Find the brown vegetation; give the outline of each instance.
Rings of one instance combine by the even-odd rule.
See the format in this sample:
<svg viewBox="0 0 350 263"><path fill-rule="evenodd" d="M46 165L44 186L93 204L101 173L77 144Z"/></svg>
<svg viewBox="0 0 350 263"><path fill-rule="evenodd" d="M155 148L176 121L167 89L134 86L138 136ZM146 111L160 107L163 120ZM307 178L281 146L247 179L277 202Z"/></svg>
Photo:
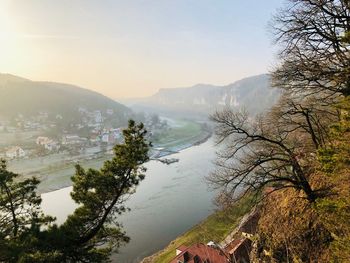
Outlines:
<svg viewBox="0 0 350 263"><path fill-rule="evenodd" d="M346 0L289 0L285 8L275 16L273 27L277 42L282 48L280 52L280 64L273 73L273 84L284 91L279 102L270 112L253 119L243 112L234 112L228 108L211 116L217 124L216 132L219 143L225 146L218 154L217 167L208 180L215 186L221 188L224 196L235 197L237 191L263 190L265 194L261 202L262 211L257 233L253 239L255 248L251 254L252 262L350 262L350 98L350 2ZM267 187L274 190L266 191Z"/></svg>

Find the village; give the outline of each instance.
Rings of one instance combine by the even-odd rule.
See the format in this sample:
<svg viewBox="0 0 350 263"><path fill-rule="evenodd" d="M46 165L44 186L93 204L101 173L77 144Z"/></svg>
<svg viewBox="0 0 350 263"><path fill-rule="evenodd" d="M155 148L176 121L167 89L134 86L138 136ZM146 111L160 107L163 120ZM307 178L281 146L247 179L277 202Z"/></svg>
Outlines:
<svg viewBox="0 0 350 263"><path fill-rule="evenodd" d="M0 158L4 158L8 160L16 160L26 158L45 156L56 153L66 152L72 155L81 155L85 158L96 156L102 153L108 153L112 149L114 145L122 142L123 138L122 131L126 124L115 119L116 115L112 108L104 111L98 110L90 111L82 107L78 107L78 118L75 118L75 122L71 121L66 121L62 115L57 114L53 117L48 112L41 112L37 115L29 118L19 114L12 120L0 120L0 137L9 137L9 140L4 139L0 146ZM160 120L157 115L148 115L142 114L142 119L149 133L149 137L167 128L167 124L165 120ZM25 140L21 139L26 136Z"/></svg>
<svg viewBox="0 0 350 263"><path fill-rule="evenodd" d="M83 107L77 107L76 111L70 112L67 116L62 109L60 114L51 114L47 112L39 112L33 115L18 114L12 118L0 118L0 157L6 160L9 167L13 172L20 172L23 178L30 178L34 176L40 180L38 191L43 193L63 188L71 185L71 177L75 172L75 166L79 164L85 167L98 168L107 160L111 159L114 153L113 149L115 145L123 143L123 129L127 126L129 118L143 123L147 131L147 140L153 144L149 152L150 160L159 162L165 165L170 165L180 160L171 155L206 140L211 134L203 123L194 122L190 120L171 118L150 113L134 112L121 113L112 109L96 110L89 110Z"/></svg>

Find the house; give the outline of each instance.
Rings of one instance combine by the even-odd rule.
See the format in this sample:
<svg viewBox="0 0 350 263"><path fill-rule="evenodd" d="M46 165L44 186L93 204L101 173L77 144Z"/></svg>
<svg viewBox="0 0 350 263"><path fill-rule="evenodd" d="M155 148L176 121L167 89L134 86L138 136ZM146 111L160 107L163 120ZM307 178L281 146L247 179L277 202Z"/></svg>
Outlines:
<svg viewBox="0 0 350 263"><path fill-rule="evenodd" d="M63 118L63 116L59 114L57 114L55 118L58 120L62 120Z"/></svg>
<svg viewBox="0 0 350 263"><path fill-rule="evenodd" d="M203 244L195 244L188 247L186 246L181 246L176 249L176 257L169 263L219 263L224 262L247 263L251 262L249 256L252 249L252 245L251 238L256 231L256 227L260 216L260 211L256 208L242 218L238 227L226 237L224 241L219 244L212 242L212 241L205 245Z"/></svg>
<svg viewBox="0 0 350 263"><path fill-rule="evenodd" d="M38 138L37 136L36 143L36 144L41 145L43 145L51 141L52 140L47 137L41 136L39 136Z"/></svg>
<svg viewBox="0 0 350 263"><path fill-rule="evenodd" d="M101 111L97 110L93 112L94 116L95 123L99 123L103 122L103 119Z"/></svg>
<svg viewBox="0 0 350 263"><path fill-rule="evenodd" d="M24 150L22 148L18 146L15 146L10 148L5 152L5 156L10 159L21 158L26 156L26 154Z"/></svg>
<svg viewBox="0 0 350 263"><path fill-rule="evenodd" d="M231 262L240 263L246 263L250 262L249 255L252 249L252 245L251 238L256 232L256 228L258 224L258 221L260 217L260 213L259 209L255 208L251 212L247 214L241 219L240 223L234 231L229 234L221 244L221 246L225 252L230 256Z"/></svg>
<svg viewBox="0 0 350 263"><path fill-rule="evenodd" d="M113 134L108 132L104 132L103 134L102 132L101 139L102 142L111 144L115 142L115 138Z"/></svg>
<svg viewBox="0 0 350 263"><path fill-rule="evenodd" d="M36 140L36 144L43 146L46 149L50 151L54 150L58 150L60 147L60 145L56 142L51 139L47 138L49 137L39 136Z"/></svg>
<svg viewBox="0 0 350 263"><path fill-rule="evenodd" d="M218 248L200 243L199 244L195 244L188 247L183 245L176 249L176 255L174 259L169 263L226 263L230 262L227 254L219 248Z"/></svg>
<svg viewBox="0 0 350 263"><path fill-rule="evenodd" d="M229 256L231 260L231 262L240 263L248 263L250 262L249 255L252 248L251 240L245 237L241 237L243 238L236 239L234 240L229 244L224 249Z"/></svg>
<svg viewBox="0 0 350 263"><path fill-rule="evenodd" d="M107 109L106 112L107 115L113 115L114 111L113 109Z"/></svg>
<svg viewBox="0 0 350 263"><path fill-rule="evenodd" d="M105 143L108 143L109 141L109 133L105 132L107 133L103 133L101 136L101 141Z"/></svg>
<svg viewBox="0 0 350 263"><path fill-rule="evenodd" d="M114 139L117 140L121 139L123 135L122 134L122 130L119 128L115 128L117 129L110 129L110 131L113 135Z"/></svg>
<svg viewBox="0 0 350 263"><path fill-rule="evenodd" d="M64 136L63 136L62 140L62 144L67 145L78 144L86 142L87 139L86 138L82 138L77 135L66 135Z"/></svg>
<svg viewBox="0 0 350 263"><path fill-rule="evenodd" d="M29 130L30 129L35 129L33 130L37 129L41 128L41 127L40 123L37 122L27 121L24 123L24 128Z"/></svg>

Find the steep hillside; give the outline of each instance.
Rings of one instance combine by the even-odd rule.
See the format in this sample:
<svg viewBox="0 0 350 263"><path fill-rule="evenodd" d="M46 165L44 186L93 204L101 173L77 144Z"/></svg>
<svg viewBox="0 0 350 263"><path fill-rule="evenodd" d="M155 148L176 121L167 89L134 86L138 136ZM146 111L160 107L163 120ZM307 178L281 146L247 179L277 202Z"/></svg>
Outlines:
<svg viewBox="0 0 350 263"><path fill-rule="evenodd" d="M246 78L225 86L219 86L203 84L198 84L194 86L185 88L177 88L161 89L154 95L148 98L139 100L128 104L133 108L137 109L183 113L189 113L206 115L226 106L237 108L244 108L251 113L257 113L267 109L276 101L279 95L279 90L270 88L270 78L268 74L263 74Z"/></svg>
<svg viewBox="0 0 350 263"><path fill-rule="evenodd" d="M55 116L59 114L64 118L66 117L73 118L78 115L78 108L84 108L91 111L96 110L104 111L108 109L112 109L115 115L121 118L125 117L131 112L128 108L98 93L72 85L59 83L32 81L11 75L7 74L0 74L0 117L7 119L20 114L26 117L36 115L40 112L47 112L51 116Z"/></svg>
<svg viewBox="0 0 350 263"><path fill-rule="evenodd" d="M310 175L309 180L313 189L317 189L321 194L314 204L310 204L303 195L303 193L287 188L283 190L270 193L263 203L262 215L259 221L257 234L254 240L256 249L252 254L252 262L287 262L291 259L295 262L350 262L350 190L350 117L350 99L346 98L337 105L340 112L340 121L333 124L330 129L329 142L316 153L317 158L314 162L314 172ZM309 161L313 159L309 158L304 161Z"/></svg>

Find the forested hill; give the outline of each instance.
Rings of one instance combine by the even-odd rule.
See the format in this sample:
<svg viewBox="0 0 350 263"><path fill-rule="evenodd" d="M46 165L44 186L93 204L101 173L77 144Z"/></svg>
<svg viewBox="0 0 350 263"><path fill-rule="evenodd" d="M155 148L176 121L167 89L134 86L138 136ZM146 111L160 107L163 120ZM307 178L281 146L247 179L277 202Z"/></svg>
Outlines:
<svg viewBox="0 0 350 263"><path fill-rule="evenodd" d="M26 117L36 115L40 112L46 112L52 116L60 115L63 117L75 118L73 117L78 114L78 108L84 108L90 111L98 110L105 111L109 109L113 110L114 114L121 118L129 114L130 110L125 106L111 99L96 92L72 85L60 83L48 82L43 82L33 81L7 74L0 74L0 117L5 118L11 118L19 114Z"/></svg>
<svg viewBox="0 0 350 263"><path fill-rule="evenodd" d="M150 97L133 102L128 104L132 107L145 110L155 110L153 111L166 110L176 112L195 113L207 115L226 106L237 109L244 108L251 113L259 113L271 107L278 99L280 91L276 89L271 88L270 83L270 76L267 74L261 74L240 80L228 85L222 86L203 84L198 84L191 87L179 88L174 88L160 89L157 93Z"/></svg>

